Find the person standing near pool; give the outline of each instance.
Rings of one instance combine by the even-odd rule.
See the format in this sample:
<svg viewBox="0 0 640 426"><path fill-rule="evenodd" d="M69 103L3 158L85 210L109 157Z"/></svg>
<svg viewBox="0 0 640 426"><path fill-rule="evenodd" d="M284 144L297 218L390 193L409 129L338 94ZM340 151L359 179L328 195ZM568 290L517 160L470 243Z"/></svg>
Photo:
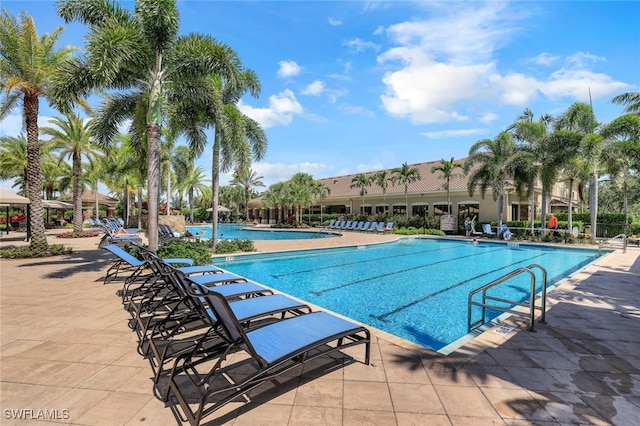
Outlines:
<svg viewBox="0 0 640 426"><path fill-rule="evenodd" d="M468 215L465 219L464 223L464 227L467 239L468 238L472 235L471 234L472 222L470 217Z"/></svg>

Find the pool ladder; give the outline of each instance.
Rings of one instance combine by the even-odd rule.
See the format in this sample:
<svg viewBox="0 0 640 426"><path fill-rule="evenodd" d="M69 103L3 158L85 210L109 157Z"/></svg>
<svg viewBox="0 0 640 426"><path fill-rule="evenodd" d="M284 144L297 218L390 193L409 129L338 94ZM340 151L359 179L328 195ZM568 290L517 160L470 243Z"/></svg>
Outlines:
<svg viewBox="0 0 640 426"><path fill-rule="evenodd" d="M468 331L471 331L486 322L486 310L488 309L511 313L511 314L529 317L529 331L535 331L534 326L535 310L537 309L541 311L540 323L546 323L545 319L546 303L547 281L547 272L545 268L538 264L532 264L526 267L519 268L477 289L470 292L468 298ZM487 295L487 290L513 278L522 274L529 274L530 278L530 299L528 303L514 301ZM536 276L532 269L540 269L542 272L542 289L540 297L541 301L540 306L536 306ZM528 313L521 310L516 310L495 305L490 302L501 302L524 307L528 307ZM482 318L476 321L472 321L472 306L480 306L482 309ZM483 294L481 301L474 301L473 296L479 293Z"/></svg>

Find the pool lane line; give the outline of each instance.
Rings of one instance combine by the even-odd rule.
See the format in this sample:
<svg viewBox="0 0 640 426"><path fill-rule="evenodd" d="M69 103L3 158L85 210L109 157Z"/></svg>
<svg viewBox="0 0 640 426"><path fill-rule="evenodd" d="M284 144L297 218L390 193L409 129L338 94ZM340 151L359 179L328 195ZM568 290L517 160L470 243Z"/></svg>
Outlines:
<svg viewBox="0 0 640 426"><path fill-rule="evenodd" d="M369 316L383 322L387 322L386 318L406 309L429 299L447 291L465 284L479 278L519 264L528 263L533 259L548 255L548 253L542 253L535 256L498 268L476 276L472 278L466 279L444 289L439 290L433 293L426 295L407 304L400 306L397 308L381 315L370 314Z"/></svg>
<svg viewBox="0 0 640 426"><path fill-rule="evenodd" d="M492 250L484 251L481 253L472 253L465 256L448 259L441 260L434 262L423 264L417 266L388 273L376 276L375 279L381 278L404 273L408 271L412 271L439 264L455 261L469 257L474 257L482 254L505 250L504 248L500 248ZM317 296L321 296L325 293L332 291L337 290L348 287L354 285L363 283L368 282L372 280L372 278L368 278L359 280L346 283L339 286L333 287L319 291L311 291L311 293Z"/></svg>
<svg viewBox="0 0 640 426"><path fill-rule="evenodd" d="M436 251L440 251L458 249L459 247L455 246L451 246L453 247L440 248L418 251L410 253L406 253L394 255L375 258L365 260L357 262L349 262L338 264L334 264L326 266L311 269L301 270L284 274L271 274L272 277L278 279L283 276L288 276L298 274L314 272L321 270L327 269L331 269L339 267L355 265L360 265L365 263L376 262L383 260L399 257L411 256L415 255L419 255Z"/></svg>

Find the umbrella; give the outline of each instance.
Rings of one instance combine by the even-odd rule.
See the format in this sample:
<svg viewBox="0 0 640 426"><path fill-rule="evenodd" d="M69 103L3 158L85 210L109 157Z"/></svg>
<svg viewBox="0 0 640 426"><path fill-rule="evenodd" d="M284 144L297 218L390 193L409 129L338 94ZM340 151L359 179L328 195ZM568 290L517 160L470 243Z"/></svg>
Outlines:
<svg viewBox="0 0 640 426"><path fill-rule="evenodd" d="M232 210L224 206L220 206L219 204L218 208L218 212L231 212ZM214 210L211 208L206 209L207 212L211 212Z"/></svg>

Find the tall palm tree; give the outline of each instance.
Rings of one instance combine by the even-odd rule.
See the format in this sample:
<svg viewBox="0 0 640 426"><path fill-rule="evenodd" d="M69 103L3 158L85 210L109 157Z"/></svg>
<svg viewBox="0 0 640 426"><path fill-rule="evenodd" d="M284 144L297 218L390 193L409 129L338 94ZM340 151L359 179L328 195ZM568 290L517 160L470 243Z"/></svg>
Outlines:
<svg viewBox="0 0 640 426"><path fill-rule="evenodd" d="M191 151L186 145L180 145L174 149L174 154L171 158L171 167L176 180L176 189L183 195L184 185L180 185L181 182L185 182L192 173L192 172L195 167L195 160ZM182 210L182 196L180 194L180 210Z"/></svg>
<svg viewBox="0 0 640 426"><path fill-rule="evenodd" d="M67 23L75 20L88 25L90 30L85 57L77 59L67 70L64 80L66 84L57 92L61 95L87 95L96 90L111 89L118 91L105 98L95 125L96 137L106 145L117 132L118 125L128 118L133 118L132 131L137 142L146 141L148 208L148 226L149 248L154 251L158 248L158 205L160 186L160 147L163 122L169 113L175 135L185 134L188 140L196 145L204 144L205 134L193 125L199 116L193 112L204 106L220 103L207 88L211 85L211 78L217 75L234 82L240 67L240 62L235 52L206 35L194 34L179 37L179 15L175 0L136 0L134 13L108 0L60 0L58 4L58 12Z"/></svg>
<svg viewBox="0 0 640 426"><path fill-rule="evenodd" d="M244 197L245 219L248 219L248 206L251 190L255 187L265 187L264 183L260 180L264 178L263 176L258 176L257 172L250 168L246 169L237 168L234 174L234 177L231 183L232 186L237 186L243 188L244 192Z"/></svg>
<svg viewBox="0 0 640 426"><path fill-rule="evenodd" d="M362 198L361 213L364 214L364 202L367 191L366 187L370 186L372 182L371 178L362 173L354 176L351 181L350 188L360 188L360 195Z"/></svg>
<svg viewBox="0 0 640 426"><path fill-rule="evenodd" d="M432 166L431 173L440 172L439 178L446 180L443 186L447 192L447 206L448 214L451 214L450 189L450 182L452 178L456 176L455 171L458 168L462 170L462 164L456 163L454 157L449 160L441 159L440 164Z"/></svg>
<svg viewBox="0 0 640 426"><path fill-rule="evenodd" d="M419 181L422 178L418 169L414 167L410 167L405 161L401 167L393 169L392 172L394 185L397 184L404 186L405 203L406 211L406 215L407 219L409 218L408 195L408 188L409 184Z"/></svg>
<svg viewBox="0 0 640 426"><path fill-rule="evenodd" d="M216 244L216 233L218 220L218 198L220 173L228 171L235 167L239 169L249 169L252 160L259 161L263 158L266 152L268 141L265 133L259 123L242 113L237 107L240 98L247 92L252 96L257 97L261 89L260 83L256 73L248 69L244 69L231 79L226 78L216 79L215 84L211 89L213 95L221 98L223 106L218 109L211 109L203 123L204 127L214 125L214 137L212 161L212 192L213 196L212 205L213 213L212 222L213 232L212 245ZM203 147L192 145L194 152L202 151Z"/></svg>
<svg viewBox="0 0 640 426"><path fill-rule="evenodd" d="M81 181L83 168L82 163L83 156L92 159L99 154L98 146L91 141L91 133L89 129L89 123L81 119L77 114L69 113L63 117L55 117L49 122L57 127L45 127L40 130L43 134L51 136L51 141L60 154L61 159L71 157L72 161L73 179L72 183L73 187L73 231L78 232L82 231L83 216L82 201L83 186Z"/></svg>
<svg viewBox="0 0 640 426"><path fill-rule="evenodd" d="M47 98L54 105L61 99L51 92L51 86L57 74L71 59L74 48L69 46L56 50L56 43L64 28L58 27L52 32L39 37L33 19L23 12L18 19L3 9L0 15L0 79L4 95L0 103L0 121L17 105L22 104L22 114L25 121L27 137L27 196L30 200L29 210L30 216L31 248L43 250L48 246L45 231L42 202L40 194L41 183L39 134L37 121L39 110L39 102L41 97Z"/></svg>
<svg viewBox="0 0 640 426"><path fill-rule="evenodd" d="M513 159L518 149L510 133L504 131L493 139L485 139L478 141L471 146L463 167L465 172L468 176L468 194L472 196L478 188L483 199L488 188L492 189L493 200L497 201L499 222L502 223L503 211L503 202L507 178L516 174L518 162Z"/></svg>
<svg viewBox="0 0 640 426"><path fill-rule="evenodd" d="M383 170L376 173L372 176L372 182L376 184L377 186L381 188L383 195L384 204L385 204L384 210L384 214L387 215L386 202L386 193L389 185L393 183L393 178L387 170Z"/></svg>
<svg viewBox="0 0 640 426"><path fill-rule="evenodd" d="M580 154L587 164L589 169L589 203L590 215L591 237L592 242L595 242L597 233L598 193L598 176L600 164L601 154L604 147L604 140L596 131L600 124L596 119L591 105L581 102L577 102L573 104L555 120L554 127L557 129L567 130L576 132L581 136L580 147Z"/></svg>

